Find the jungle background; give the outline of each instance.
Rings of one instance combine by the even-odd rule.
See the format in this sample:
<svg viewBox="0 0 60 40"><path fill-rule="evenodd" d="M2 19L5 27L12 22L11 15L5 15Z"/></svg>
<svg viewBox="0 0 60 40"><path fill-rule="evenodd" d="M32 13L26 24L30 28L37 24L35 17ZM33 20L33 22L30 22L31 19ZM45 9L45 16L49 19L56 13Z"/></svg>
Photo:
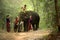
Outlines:
<svg viewBox="0 0 60 40"><path fill-rule="evenodd" d="M60 10L60 0L55 1L57 0L0 0L0 28L2 31L2 28L5 32L6 30L6 15L10 15L11 20L10 18L11 21L11 23L10 27L11 25L11 30L13 30L14 25L13 27L14 23L13 22L16 16L18 16L19 12L21 12L21 8L25 3L27 6L27 11L31 11L29 10L37 12L39 14L40 18L39 28L41 31L41 29L45 30L50 29L48 30L57 32L58 28L57 25L60 23L58 19L60 18L60 14L59 16Z"/></svg>
<svg viewBox="0 0 60 40"><path fill-rule="evenodd" d="M0 3L0 11L1 9L0 14L0 27L4 27L5 28L6 15L10 15L11 19L11 27L13 27L13 23L14 19L19 13L21 11L21 7L25 4L27 5L27 10L30 10L35 11L39 14L40 18L40 26L41 30L43 27L43 29L48 28L54 28L52 26L56 25L55 24L55 19L56 15L55 17L56 14L55 9L55 5L54 0L17 0L19 1L15 0L1 0Z"/></svg>

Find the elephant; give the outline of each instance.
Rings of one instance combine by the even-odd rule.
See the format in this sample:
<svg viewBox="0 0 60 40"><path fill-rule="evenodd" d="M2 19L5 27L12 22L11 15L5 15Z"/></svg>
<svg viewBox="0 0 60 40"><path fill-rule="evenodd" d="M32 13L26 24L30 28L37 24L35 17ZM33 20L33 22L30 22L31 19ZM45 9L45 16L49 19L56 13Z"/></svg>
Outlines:
<svg viewBox="0 0 60 40"><path fill-rule="evenodd" d="M22 20L24 23L24 32L27 32L28 30L28 21L31 15L32 16L32 20L31 23L34 31L37 30L38 30L39 26L40 17L38 13L34 11L25 11L25 14L24 12L20 12L19 15L19 25Z"/></svg>

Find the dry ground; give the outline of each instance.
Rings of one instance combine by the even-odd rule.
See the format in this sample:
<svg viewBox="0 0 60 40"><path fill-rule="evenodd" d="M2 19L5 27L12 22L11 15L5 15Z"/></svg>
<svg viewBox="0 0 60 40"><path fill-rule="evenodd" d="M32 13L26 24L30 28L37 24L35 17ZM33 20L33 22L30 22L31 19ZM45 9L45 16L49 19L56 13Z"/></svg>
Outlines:
<svg viewBox="0 0 60 40"><path fill-rule="evenodd" d="M15 32L17 33L12 32L8 33L9 32L3 32L5 31L0 32L0 40L46 40L41 38L44 38L42 37L49 35L50 34L50 30L36 30L38 31L34 31L24 32L19 32L21 33Z"/></svg>

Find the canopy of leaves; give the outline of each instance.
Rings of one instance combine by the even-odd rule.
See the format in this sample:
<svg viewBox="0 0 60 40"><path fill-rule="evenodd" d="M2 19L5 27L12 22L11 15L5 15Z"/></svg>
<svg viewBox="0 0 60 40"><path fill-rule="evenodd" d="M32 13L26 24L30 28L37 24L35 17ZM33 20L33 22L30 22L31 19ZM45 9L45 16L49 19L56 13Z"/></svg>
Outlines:
<svg viewBox="0 0 60 40"><path fill-rule="evenodd" d="M56 16L55 9L55 5L54 0L0 0L0 19L1 17L0 22L1 20L0 25L2 25L2 23L5 24L5 19L7 14L8 15L9 14L11 18L11 28L13 26L13 22L16 16L18 16L19 12L21 11L21 7L26 4L27 6L27 10L29 10L36 11L39 15L41 19L40 20L40 28L44 28L42 29L47 28L53 28L51 27L55 25L55 14ZM58 2L58 5L60 5L60 2ZM60 1L60 0L59 0L59 1Z"/></svg>

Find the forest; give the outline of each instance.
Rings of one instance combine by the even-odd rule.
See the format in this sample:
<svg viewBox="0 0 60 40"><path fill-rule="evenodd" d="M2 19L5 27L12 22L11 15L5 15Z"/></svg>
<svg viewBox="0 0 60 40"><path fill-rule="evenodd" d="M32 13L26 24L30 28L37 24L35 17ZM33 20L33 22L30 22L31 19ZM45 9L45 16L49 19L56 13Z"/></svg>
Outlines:
<svg viewBox="0 0 60 40"><path fill-rule="evenodd" d="M60 28L56 25L60 25L60 0L0 0L0 30L1 30L5 31L6 33L6 16L9 15L10 15L10 21L11 19L10 26L12 31L13 31L14 25L14 20L16 17L16 15L17 17L22 10L21 7L26 4L27 5L26 10L29 11L34 11L38 13L40 17L39 28L39 30L49 30L55 33L60 29L57 28ZM2 32L3 31L1 31L1 32Z"/></svg>

